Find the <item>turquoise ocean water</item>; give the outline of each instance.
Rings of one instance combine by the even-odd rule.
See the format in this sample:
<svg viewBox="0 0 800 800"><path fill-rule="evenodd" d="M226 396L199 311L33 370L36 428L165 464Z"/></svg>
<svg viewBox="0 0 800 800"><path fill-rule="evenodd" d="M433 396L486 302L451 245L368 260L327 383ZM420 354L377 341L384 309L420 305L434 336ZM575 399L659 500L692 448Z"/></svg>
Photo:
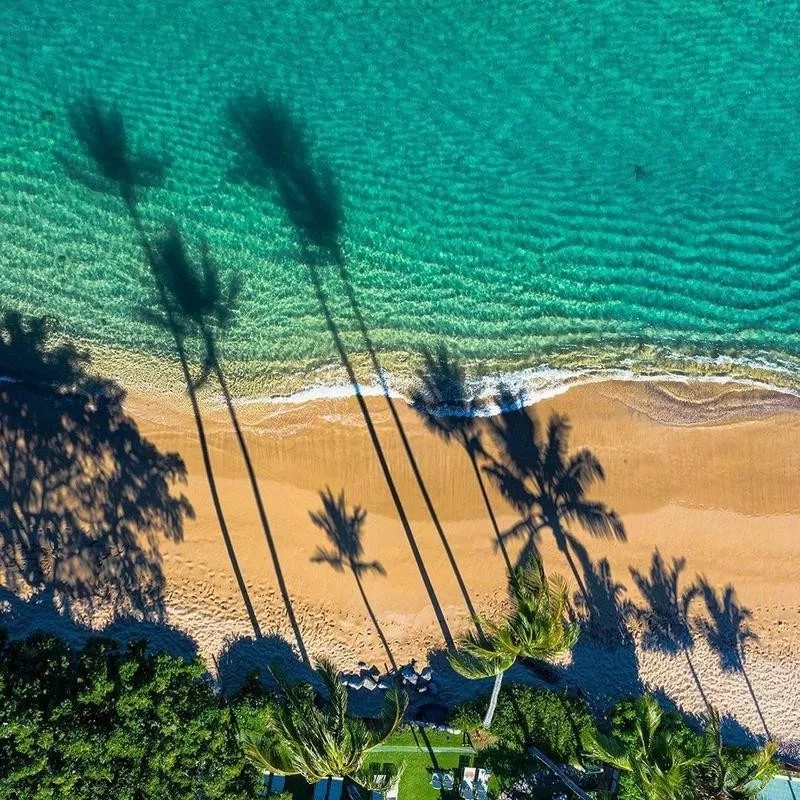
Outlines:
<svg viewBox="0 0 800 800"><path fill-rule="evenodd" d="M58 157L84 158L68 124L67 107L90 94L122 111L134 144L171 160L165 185L142 194L142 216L153 234L174 217L194 246L204 237L222 269L240 273L244 287L234 326L220 347L239 385L274 393L314 382L317 370L337 360L291 231L270 193L228 179L236 151L224 109L237 96L261 90L289 105L334 173L344 199L344 253L363 314L382 359L395 371L412 370L420 347L442 343L480 370L609 368L643 374L669 371L743 375L794 387L800 348L800 8L796 1L630 0L507 2L460 0L140 0L4 0L0 7L0 285L4 307L57 317L65 333L91 345L118 346L135 353L171 353L169 344L138 313L150 279L121 201L69 179ZM351 313L331 279L334 311L352 351L364 350Z"/></svg>

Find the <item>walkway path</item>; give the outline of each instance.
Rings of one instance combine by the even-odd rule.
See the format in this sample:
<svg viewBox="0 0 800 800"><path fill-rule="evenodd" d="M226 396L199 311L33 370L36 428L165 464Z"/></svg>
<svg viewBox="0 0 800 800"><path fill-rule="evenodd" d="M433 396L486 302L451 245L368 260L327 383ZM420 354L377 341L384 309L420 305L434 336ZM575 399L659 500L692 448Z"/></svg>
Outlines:
<svg viewBox="0 0 800 800"><path fill-rule="evenodd" d="M538 759L554 773L564 784L569 789L582 800L592 800L589 795L585 792L573 781L567 776L559 766L535 747L530 747L528 752Z"/></svg>
<svg viewBox="0 0 800 800"><path fill-rule="evenodd" d="M412 745L407 746L395 745L379 745L370 752L401 752L406 753L423 752L446 753L473 754L477 751L473 747L467 746L432 746L431 748L419 747Z"/></svg>

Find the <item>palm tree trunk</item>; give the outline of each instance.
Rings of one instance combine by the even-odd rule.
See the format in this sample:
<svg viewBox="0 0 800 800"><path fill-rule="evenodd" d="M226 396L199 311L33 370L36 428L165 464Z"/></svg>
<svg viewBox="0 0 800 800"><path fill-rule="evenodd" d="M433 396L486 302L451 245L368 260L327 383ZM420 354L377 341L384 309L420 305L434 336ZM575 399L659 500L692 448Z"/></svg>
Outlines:
<svg viewBox="0 0 800 800"><path fill-rule="evenodd" d="M371 606L369 602L362 584L361 579L356 569L352 569L353 574L363 601L375 629L385 650L390 663L393 668L397 671L397 665L394 659L389 646Z"/></svg>
<svg viewBox="0 0 800 800"><path fill-rule="evenodd" d="M488 708L483 721L483 726L488 729L491 726L498 702L500 691L504 675L504 670L496 674L492 692Z"/></svg>
<svg viewBox="0 0 800 800"><path fill-rule="evenodd" d="M507 572L510 574L513 569L508 553L507 549L503 541L498 524L491 505L481 473L474 454L467 444L466 444L468 455L485 505L501 552L506 565Z"/></svg>

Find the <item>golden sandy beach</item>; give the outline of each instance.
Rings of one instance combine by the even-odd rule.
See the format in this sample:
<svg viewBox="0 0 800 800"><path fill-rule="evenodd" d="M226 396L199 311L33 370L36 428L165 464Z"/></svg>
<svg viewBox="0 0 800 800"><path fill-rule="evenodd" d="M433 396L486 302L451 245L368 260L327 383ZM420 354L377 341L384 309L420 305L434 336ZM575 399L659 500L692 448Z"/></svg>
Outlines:
<svg viewBox="0 0 800 800"><path fill-rule="evenodd" d="M575 528L593 563L607 557L613 578L638 602L630 567L647 574L656 547L665 559L685 558L681 589L702 575L718 590L731 583L739 603L753 611L750 624L759 639L747 645L745 664L758 709L740 672L725 672L701 635L696 635L691 658L708 699L756 735L768 730L795 750L800 736L800 403L794 398L734 384L606 382L579 386L532 408L543 420L553 411L568 414L573 426L569 449L589 447L602 463L608 480L593 494L618 512L626 528L627 542L597 540ZM319 492L327 487L364 509L364 560L380 562L386 573L364 575L364 590L398 664L443 647L441 633L355 399L292 404L242 404L239 412L283 572L304 643L311 656L329 655L345 669L361 661L383 665L387 660L351 574L310 560L325 538L308 514L321 508ZM235 637L253 636L214 512L187 399L159 399L131 392L126 405L146 436L162 450L178 450L190 472L186 491L196 511L181 544L162 543L169 621L195 638L209 662ZM505 569L465 450L434 435L405 401L396 401L402 423L443 529L476 609L489 616L501 607L505 592ZM234 547L261 630L293 639L241 455L224 406L207 401L203 409L214 469ZM419 549L450 629L455 636L469 626L469 614L382 397L372 398L367 403ZM687 711L702 712L704 705L683 658L637 649L636 657L593 645L592 655L582 654L570 675L590 693L614 694L627 679L618 671L635 667L648 686L662 690ZM571 577L565 559L545 533L539 546L547 569ZM517 521L513 512L490 486L490 501L502 529Z"/></svg>

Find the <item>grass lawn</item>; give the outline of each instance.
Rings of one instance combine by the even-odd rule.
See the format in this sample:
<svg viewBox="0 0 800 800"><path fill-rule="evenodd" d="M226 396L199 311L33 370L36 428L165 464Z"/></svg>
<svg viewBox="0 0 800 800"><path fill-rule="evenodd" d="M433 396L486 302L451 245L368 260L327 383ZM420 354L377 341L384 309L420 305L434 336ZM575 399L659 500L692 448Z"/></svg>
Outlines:
<svg viewBox="0 0 800 800"><path fill-rule="evenodd" d="M381 750L373 751L368 759L368 763L391 763L398 764L404 761L406 765L399 787L399 800L438 800L438 798L458 798L457 786L460 769L471 766L481 766L480 757L469 751L471 743L460 734L450 734L436 731L414 728L399 731L388 740ZM431 773L438 770L453 770L456 780L456 791L446 793L430 786ZM439 748L463 748L465 752L434 752ZM391 747L415 748L410 752L392 752ZM490 796L498 790L493 778L490 784Z"/></svg>

